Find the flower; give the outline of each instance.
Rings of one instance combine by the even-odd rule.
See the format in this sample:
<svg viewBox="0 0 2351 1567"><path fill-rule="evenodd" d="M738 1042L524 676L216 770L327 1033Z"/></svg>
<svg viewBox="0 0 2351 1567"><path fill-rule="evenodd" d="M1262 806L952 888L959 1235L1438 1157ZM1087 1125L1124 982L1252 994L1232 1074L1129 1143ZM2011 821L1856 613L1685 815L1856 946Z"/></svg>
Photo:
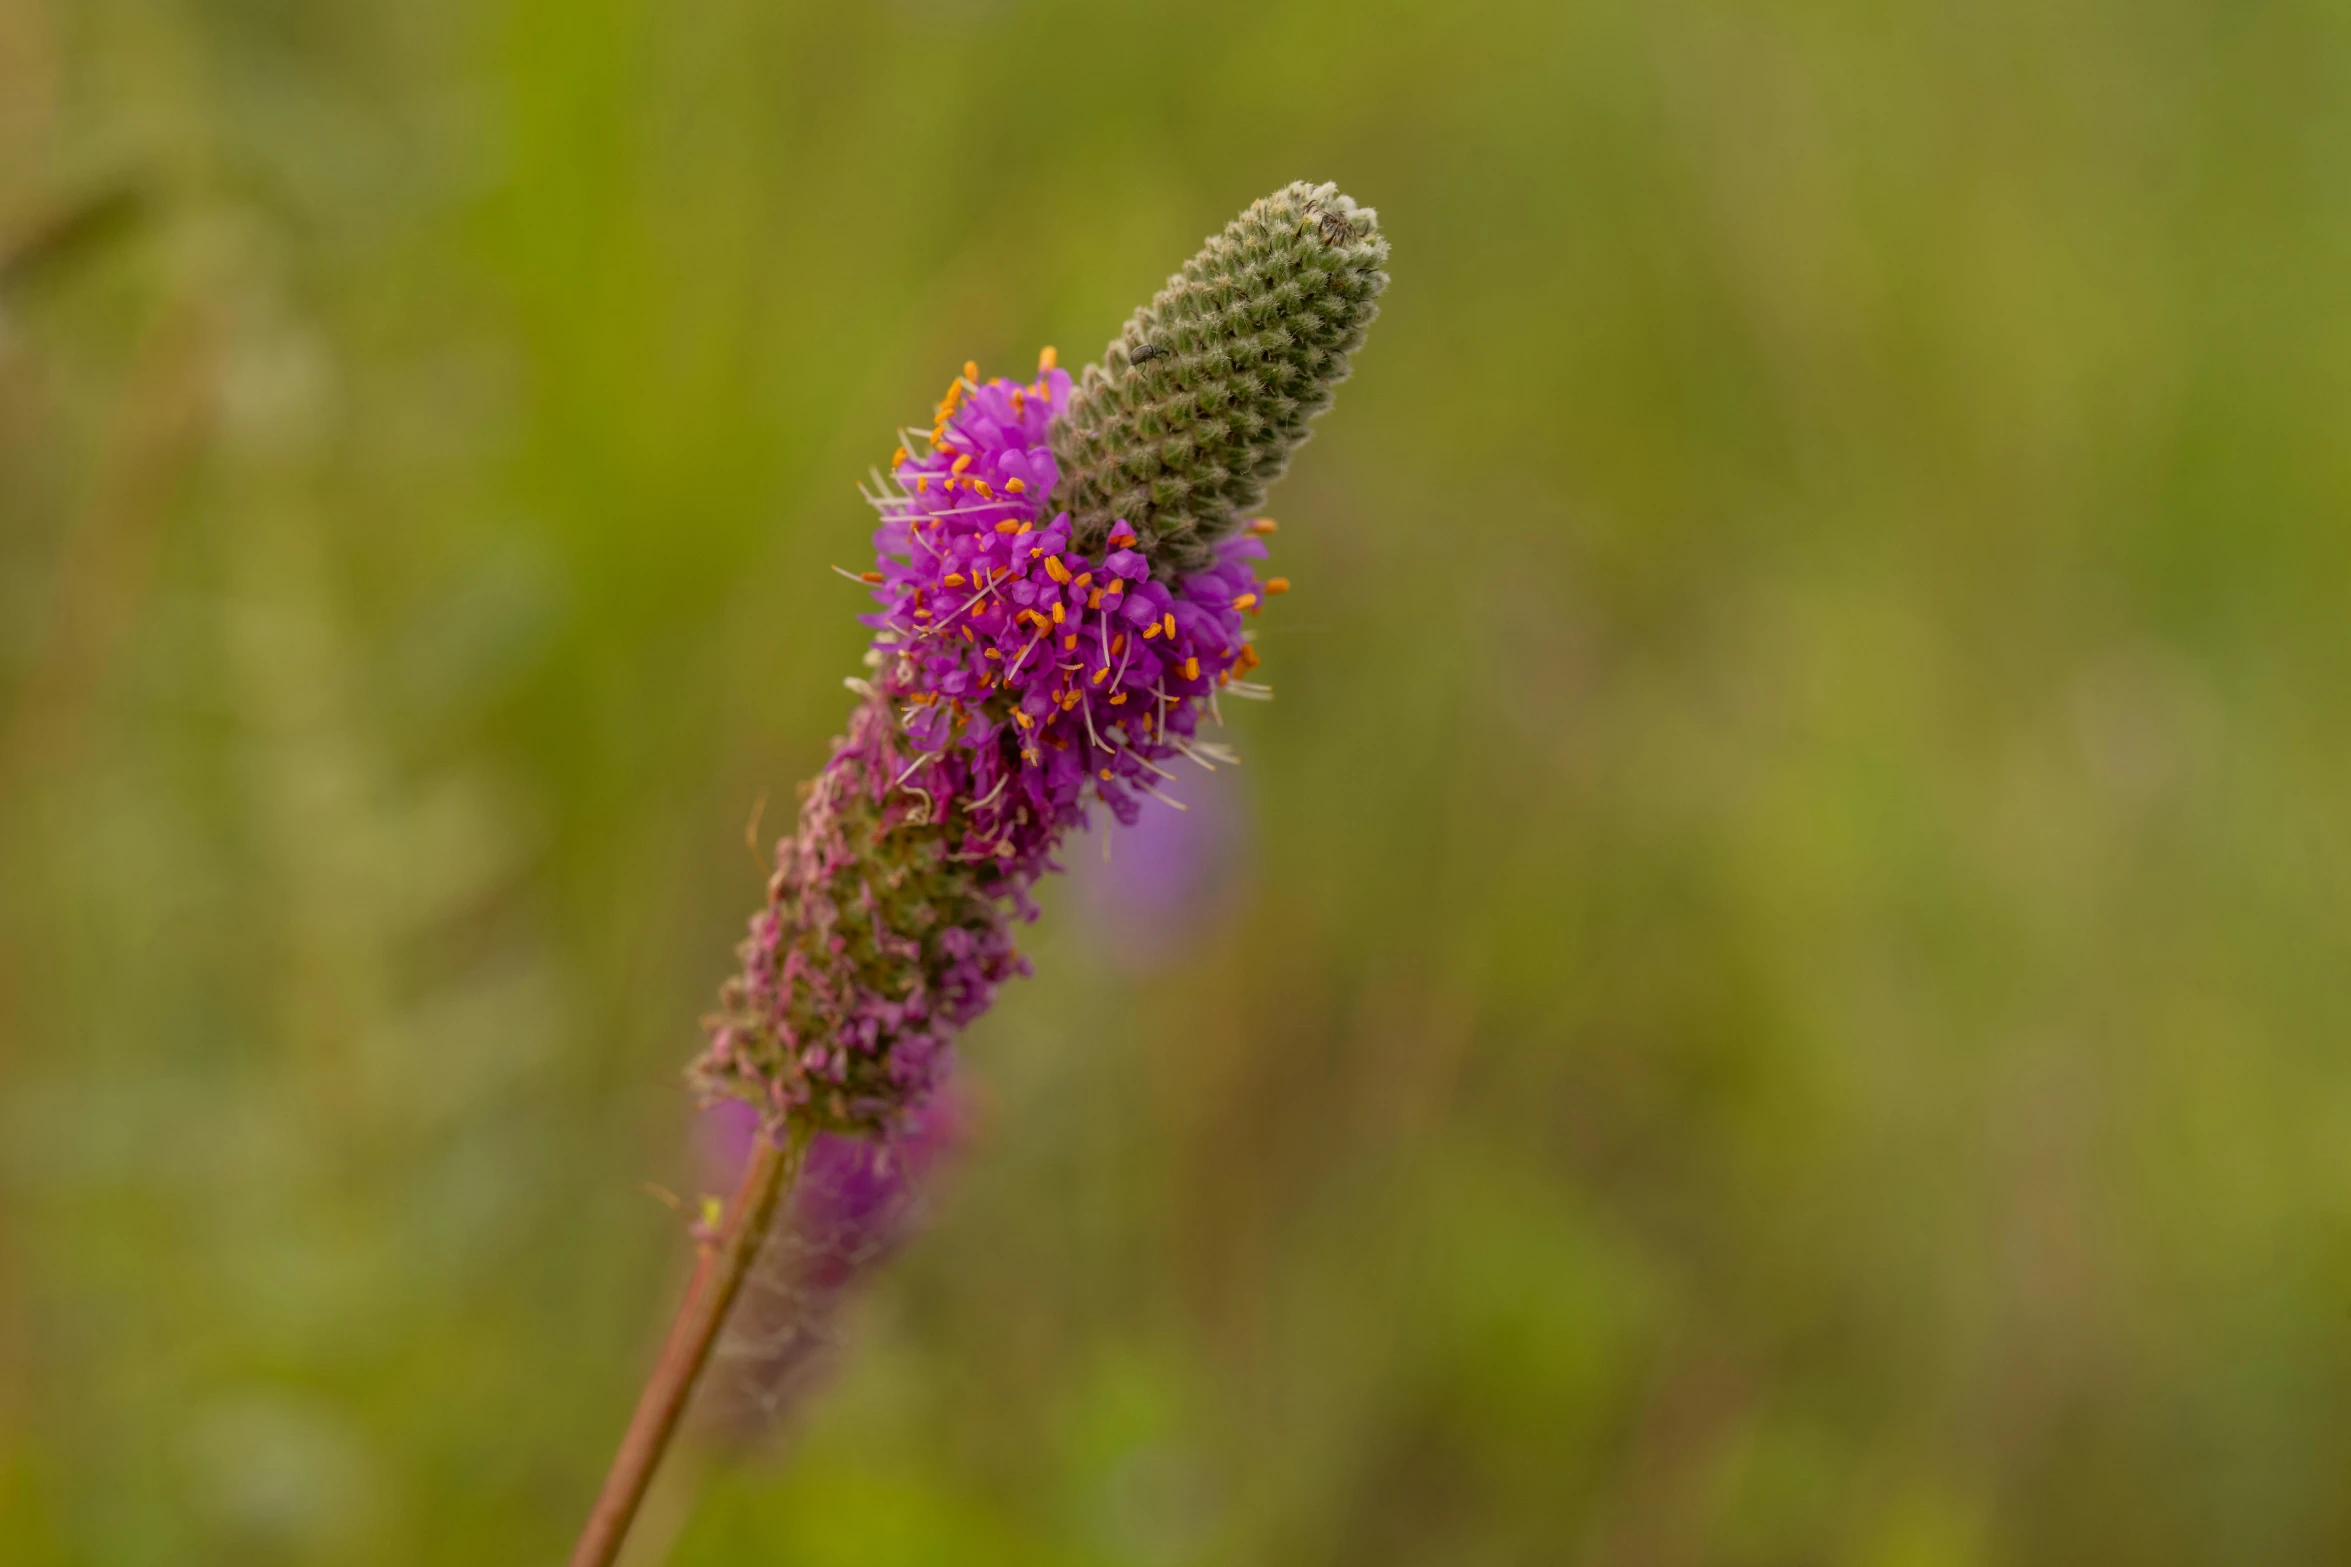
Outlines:
<svg viewBox="0 0 2351 1567"><path fill-rule="evenodd" d="M1181 756L1212 767L1231 753L1198 733L1221 693L1262 698L1267 691L1240 678L1259 663L1244 622L1288 584L1256 577L1270 520L1219 542L1210 567L1162 582L1123 522L1112 525L1098 560L1072 547L1066 512L1040 522L1057 474L1047 435L1071 384L1047 349L1035 381L979 380L975 365L951 383L922 456L900 449L880 494L875 568L858 575L878 601L863 704L805 801L796 834L780 846L768 909L755 918L694 1076L706 1094L732 1093L831 1130L884 1134L952 1068L952 1036L987 1007L1002 980L1028 970L1013 946L1009 918L1035 916L1030 889L1095 800L1129 825Z"/></svg>
<svg viewBox="0 0 2351 1567"><path fill-rule="evenodd" d="M1035 917L1031 888L1095 802L1130 826L1182 757L1212 768L1231 753L1200 734L1203 717L1221 724L1221 696L1265 698L1248 624L1288 582L1256 575L1273 522L1239 516L1281 467L1348 368L1386 280L1376 216L1329 188L1295 184L1251 206L1178 273L1075 388L1048 347L1031 380L983 379L972 362L948 385L926 437L900 446L867 498L879 514L873 567L846 575L872 588L870 678L849 681L862 700L777 855L777 868L690 1075L706 1098L731 1095L813 1131L885 1136L902 1127L952 1068L954 1038L1026 964L1014 948L1011 921Z"/></svg>
<svg viewBox="0 0 2351 1567"><path fill-rule="evenodd" d="M1073 546L1069 513L1044 513L1059 475L1048 432L1068 399L1070 382L1047 349L1034 382L978 381L976 365L950 384L924 455L899 450L888 489L869 498L881 514L874 593L883 608L867 618L911 747L920 754L905 783L932 801L963 804L961 854L993 856L1025 880L1042 873L1061 834L1083 823L1087 797L1099 798L1120 822L1136 820L1137 800L1174 776L1162 764L1185 753L1200 758L1199 721L1220 690L1260 696L1263 689L1235 681L1259 663L1243 622L1283 587L1259 581L1250 562L1264 557L1269 522L1222 542L1210 567L1162 581L1122 518L1093 554Z"/></svg>

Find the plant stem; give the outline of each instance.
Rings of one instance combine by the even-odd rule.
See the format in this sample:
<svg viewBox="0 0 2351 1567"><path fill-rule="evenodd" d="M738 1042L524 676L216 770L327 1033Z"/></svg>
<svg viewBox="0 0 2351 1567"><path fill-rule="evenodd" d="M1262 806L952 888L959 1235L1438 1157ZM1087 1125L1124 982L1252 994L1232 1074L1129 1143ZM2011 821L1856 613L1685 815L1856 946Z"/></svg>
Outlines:
<svg viewBox="0 0 2351 1567"><path fill-rule="evenodd" d="M695 1272L569 1563L571 1567L612 1567L719 1332L763 1242L778 1196L795 1180L811 1137L806 1127L793 1126L780 1143L762 1131L717 1235L702 1238Z"/></svg>

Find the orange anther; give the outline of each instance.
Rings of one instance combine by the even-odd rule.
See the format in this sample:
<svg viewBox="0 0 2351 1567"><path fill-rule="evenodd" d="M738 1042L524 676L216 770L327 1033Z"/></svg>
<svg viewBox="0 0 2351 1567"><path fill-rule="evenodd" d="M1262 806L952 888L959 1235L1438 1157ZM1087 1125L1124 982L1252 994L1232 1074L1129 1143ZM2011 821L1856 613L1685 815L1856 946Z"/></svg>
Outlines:
<svg viewBox="0 0 2351 1567"><path fill-rule="evenodd" d="M1057 583L1068 584L1072 579L1070 573L1057 556L1047 556L1045 560L1045 568L1049 576Z"/></svg>
<svg viewBox="0 0 2351 1567"><path fill-rule="evenodd" d="M1186 679L1195 679L1199 678L1199 667L1198 658L1194 656L1186 659L1183 667Z"/></svg>
<svg viewBox="0 0 2351 1567"><path fill-rule="evenodd" d="M1016 519L1005 519L995 524L995 530L1000 534L1013 534L1019 532L1024 525Z"/></svg>
<svg viewBox="0 0 2351 1567"><path fill-rule="evenodd" d="M1233 608L1245 611L1259 602L1257 594L1251 593L1246 593L1236 597L1233 601Z"/></svg>
<svg viewBox="0 0 2351 1567"><path fill-rule="evenodd" d="M1263 583L1264 591L1268 597L1284 594L1290 591L1291 584L1287 578L1278 576L1267 580Z"/></svg>
<svg viewBox="0 0 2351 1567"><path fill-rule="evenodd" d="M1163 613L1162 626L1163 634L1171 639L1175 637L1177 633L1176 623L1171 611Z"/></svg>
<svg viewBox="0 0 2351 1567"><path fill-rule="evenodd" d="M1061 624L1066 620L1062 604L1056 600L1051 606L1051 618L1054 624Z"/></svg>
<svg viewBox="0 0 2351 1567"><path fill-rule="evenodd" d="M1039 358L1037 373L1041 376L1057 367L1057 350L1049 345L1042 348Z"/></svg>
<svg viewBox="0 0 2351 1567"><path fill-rule="evenodd" d="M1024 481L1016 477L1006 481L1005 490L1010 494L1018 494L1025 493L1027 487Z"/></svg>
<svg viewBox="0 0 2351 1567"><path fill-rule="evenodd" d="M1253 534L1265 535L1278 532L1278 525L1274 519L1261 517L1250 521L1246 526L1246 531Z"/></svg>
<svg viewBox="0 0 2351 1567"><path fill-rule="evenodd" d="M976 361L966 361L963 370L964 378L968 381L976 383L979 377L979 371Z"/></svg>

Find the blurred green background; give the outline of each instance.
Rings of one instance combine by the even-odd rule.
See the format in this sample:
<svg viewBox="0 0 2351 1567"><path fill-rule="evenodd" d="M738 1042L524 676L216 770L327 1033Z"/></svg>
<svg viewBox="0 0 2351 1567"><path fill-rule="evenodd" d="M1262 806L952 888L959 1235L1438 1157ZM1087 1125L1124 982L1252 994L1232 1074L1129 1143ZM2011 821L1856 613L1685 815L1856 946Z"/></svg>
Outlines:
<svg viewBox="0 0 2351 1567"><path fill-rule="evenodd" d="M2351 439L2351 9L2310 0L1131 4L0 0L0 1557L13 1564L553 1562L579 1522L683 1274L679 1221L640 1189L700 1182L678 1070L761 884L743 823L817 765L845 712L867 520L852 487L965 358L1020 373L1043 342L1083 361L1206 231L1289 178L1332 179L1383 213L1395 279L1356 376L1272 503L1293 594L1260 624L1278 704L1232 716L1246 758L1216 916L1122 948L1058 885L1015 985L964 1052L982 1123L920 1239L852 1312L840 1371L767 1455L687 1458L656 1493L638 1561L842 1564L2300 1564L2351 1559Z"/></svg>

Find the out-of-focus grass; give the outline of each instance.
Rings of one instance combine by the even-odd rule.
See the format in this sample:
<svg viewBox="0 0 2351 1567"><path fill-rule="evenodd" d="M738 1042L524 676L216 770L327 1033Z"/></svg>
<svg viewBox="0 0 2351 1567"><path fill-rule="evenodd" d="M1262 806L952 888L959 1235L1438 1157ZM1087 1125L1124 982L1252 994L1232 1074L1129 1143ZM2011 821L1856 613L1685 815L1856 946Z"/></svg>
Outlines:
<svg viewBox="0 0 2351 1567"><path fill-rule="evenodd" d="M1237 204L1291 177L1332 178L1383 211L1397 279L1355 381L1274 501L1292 594L1263 623L1276 707L1239 714L1250 857L1216 926L1137 969L1049 907L1037 967L969 1041L987 1123L925 1238L862 1303L842 1370L775 1462L677 1475L652 1519L681 1562L2308 1563L2351 1554L2351 830L2351 614L2349 12L2312 3L1801 4L1107 5L50 4L0 7L0 247L130 192L0 294L0 1550L24 1564L552 1560L581 1514L676 1283L678 1227L637 1185L695 1181L675 1070L757 887L740 824L820 760L857 650L856 596L824 568L866 549L852 483L965 357L1017 370L1047 341L1075 361Z"/></svg>

